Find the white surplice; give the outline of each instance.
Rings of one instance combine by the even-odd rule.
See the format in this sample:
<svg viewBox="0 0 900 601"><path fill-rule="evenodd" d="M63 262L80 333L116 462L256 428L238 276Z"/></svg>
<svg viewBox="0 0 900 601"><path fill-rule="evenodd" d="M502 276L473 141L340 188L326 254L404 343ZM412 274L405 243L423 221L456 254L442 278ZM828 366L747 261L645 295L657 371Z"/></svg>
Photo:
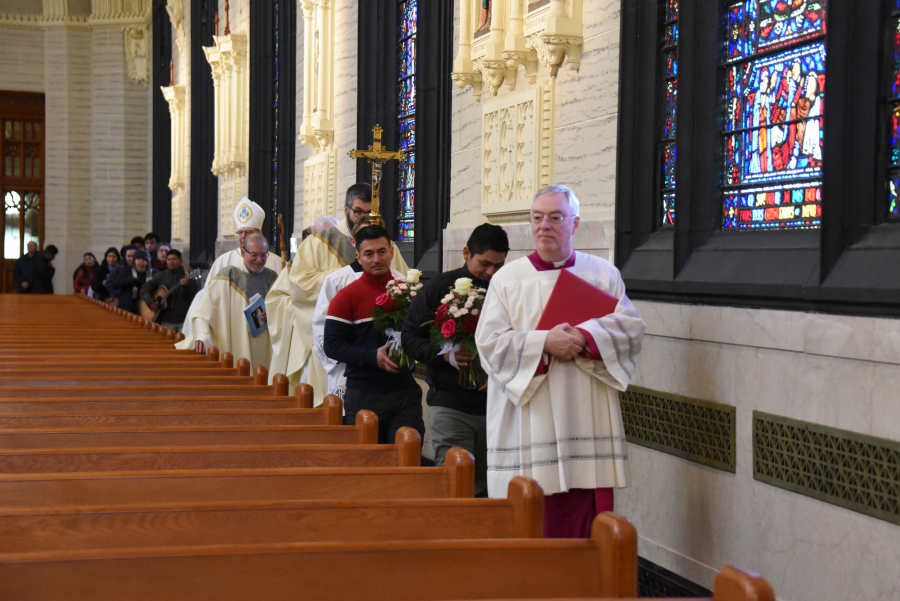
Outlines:
<svg viewBox="0 0 900 601"><path fill-rule="evenodd" d="M363 272L354 272L352 265L347 265L325 276L320 289L312 320L313 346L315 353L327 375L328 385L328 394L337 395L343 400L346 388L345 363L335 361L326 355L324 351L324 332L329 304L339 291L359 278ZM392 268L392 276L397 279L404 279L404 275Z"/></svg>
<svg viewBox="0 0 900 601"><path fill-rule="evenodd" d="M620 300L613 314L574 325L590 333L603 361L580 358L564 362L553 357L545 375L535 375L541 361L547 332L535 330L561 270L538 270L527 256L509 263L493 276L476 333L476 340L484 369L490 376L487 408L488 484L490 497L506 497L508 483L516 474L535 478L549 495L577 488L590 489L628 486L628 453L617 391L625 391L634 371L641 348L644 324L637 310L625 294L625 285L617 269L606 260L578 252L570 272Z"/></svg>

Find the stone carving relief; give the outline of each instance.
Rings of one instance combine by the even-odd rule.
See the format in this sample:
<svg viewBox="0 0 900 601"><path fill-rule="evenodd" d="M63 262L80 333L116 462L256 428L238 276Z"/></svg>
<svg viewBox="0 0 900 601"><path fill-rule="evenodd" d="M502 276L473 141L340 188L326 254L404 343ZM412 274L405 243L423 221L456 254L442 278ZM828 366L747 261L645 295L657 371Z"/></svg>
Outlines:
<svg viewBox="0 0 900 601"><path fill-rule="evenodd" d="M185 130L185 86L174 86L161 87L163 94L169 105L171 128L171 172L168 186L175 193L172 202L172 226L173 238L177 240L183 239L182 225L184 221L184 216L181 212L185 193L186 167L186 144L187 134Z"/></svg>
<svg viewBox="0 0 900 601"><path fill-rule="evenodd" d="M325 215L332 215L336 214L335 197L337 182L336 156L333 146L328 151L317 153L304 163L304 181L303 222L305 226L310 225L317 217Z"/></svg>
<svg viewBox="0 0 900 601"><path fill-rule="evenodd" d="M149 82L149 43L150 33L148 29L139 27L125 27L123 30L128 77L135 82L147 86Z"/></svg>
<svg viewBox="0 0 900 601"><path fill-rule="evenodd" d="M513 222L525 219L531 198L536 190L553 181L553 126L555 79L549 79L542 83L530 86L517 92L503 94L485 101L482 107L482 213L492 222Z"/></svg>
<svg viewBox="0 0 900 601"><path fill-rule="evenodd" d="M527 83L535 83L539 62L547 68L553 78L563 63L576 70L580 67L582 43L582 0L551 0L547 3L533 3L528 0L491 0L491 16L487 24L477 30L481 0L460 0L460 36L452 76L458 88L472 87L476 100L480 100L485 84L495 97L503 84L510 91L515 90L519 66L523 67Z"/></svg>
<svg viewBox="0 0 900 601"><path fill-rule="evenodd" d="M185 36L184 21L184 9L183 0L167 0L166 9L169 15L171 24L175 30L175 41L180 53L184 53Z"/></svg>

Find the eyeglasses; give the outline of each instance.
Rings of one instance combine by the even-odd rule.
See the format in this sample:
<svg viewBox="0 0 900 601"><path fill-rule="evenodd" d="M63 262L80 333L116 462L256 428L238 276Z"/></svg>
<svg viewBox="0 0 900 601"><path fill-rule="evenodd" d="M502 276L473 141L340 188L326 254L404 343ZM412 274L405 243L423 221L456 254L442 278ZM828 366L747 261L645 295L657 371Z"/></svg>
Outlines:
<svg viewBox="0 0 900 601"><path fill-rule="evenodd" d="M249 255L252 259L267 259L269 253L268 252L259 254L255 253L251 253L245 250L246 249L241 249L242 253Z"/></svg>
<svg viewBox="0 0 900 601"><path fill-rule="evenodd" d="M370 211L367 211L359 209L351 209L351 211L355 216L356 218L360 218L364 216L370 215Z"/></svg>
<svg viewBox="0 0 900 601"><path fill-rule="evenodd" d="M531 223L534 225L542 225L545 219L550 221L551 226L556 226L562 224L568 219L567 215L558 214L546 215L539 213L532 213L529 218Z"/></svg>

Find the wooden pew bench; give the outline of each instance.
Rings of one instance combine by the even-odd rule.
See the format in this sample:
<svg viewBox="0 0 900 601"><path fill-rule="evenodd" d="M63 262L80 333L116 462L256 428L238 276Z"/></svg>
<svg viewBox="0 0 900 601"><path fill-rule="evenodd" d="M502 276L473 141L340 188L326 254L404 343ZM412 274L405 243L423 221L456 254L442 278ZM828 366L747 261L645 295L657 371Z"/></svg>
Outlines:
<svg viewBox="0 0 900 601"><path fill-rule="evenodd" d="M543 492L535 480L517 476L509 485L508 499L456 499L318 500L263 502L190 503L115 507L93 506L34 508L15 510L0 509L0 554L31 552L89 549L125 549L133 547L302 542L502 538L541 538L543 533Z"/></svg>
<svg viewBox="0 0 900 601"><path fill-rule="evenodd" d="M267 544L137 548L118 550L82 550L0 554L0 598L22 601L60 599L71 601L106 599L152 600L211 599L222 601L245 599L327 601L366 599L370 601L537 598L634 597L637 593L637 538L633 526L622 517L607 513L595 518L591 539L511 539Z"/></svg>
<svg viewBox="0 0 900 601"><path fill-rule="evenodd" d="M141 391L130 396L122 394L101 397L52 395L46 397L12 398L0 398L0 415L21 414L87 414L126 411L184 411L193 412L215 410L226 410L287 409L298 408L298 402L295 397L266 395L259 387L254 387L254 391L243 395L227 396L220 395L206 396L188 396L184 393L163 396Z"/></svg>

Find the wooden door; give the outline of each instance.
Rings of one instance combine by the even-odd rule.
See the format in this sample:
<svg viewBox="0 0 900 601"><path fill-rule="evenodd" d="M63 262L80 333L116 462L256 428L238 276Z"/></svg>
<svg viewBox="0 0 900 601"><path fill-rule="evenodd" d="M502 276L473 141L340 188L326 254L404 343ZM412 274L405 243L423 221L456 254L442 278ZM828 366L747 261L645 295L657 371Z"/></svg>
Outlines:
<svg viewBox="0 0 900 601"><path fill-rule="evenodd" d="M4 212L2 255L0 259L0 292L16 292L16 285L12 275L16 261L25 253L28 242L34 241L42 251L44 243L45 124L44 119L44 94L0 91L0 141L2 145L2 164L0 168L0 195Z"/></svg>

